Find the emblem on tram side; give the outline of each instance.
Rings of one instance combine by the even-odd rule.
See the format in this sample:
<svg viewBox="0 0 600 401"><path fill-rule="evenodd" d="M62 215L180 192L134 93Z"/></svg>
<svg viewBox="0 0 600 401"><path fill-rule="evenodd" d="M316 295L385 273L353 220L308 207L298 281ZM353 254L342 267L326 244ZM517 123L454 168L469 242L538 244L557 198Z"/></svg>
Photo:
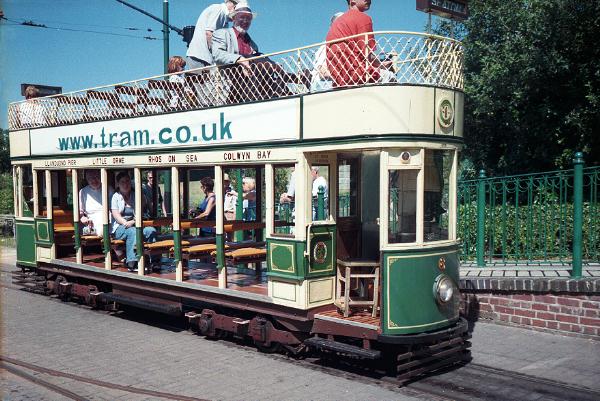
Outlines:
<svg viewBox="0 0 600 401"><path fill-rule="evenodd" d="M440 257L438 263L438 267L440 271L444 271L446 268L446 262L444 257Z"/></svg>
<svg viewBox="0 0 600 401"><path fill-rule="evenodd" d="M447 128L451 127L454 121L454 111L453 106L450 100L444 97L439 103L438 110L438 122L442 128Z"/></svg>
<svg viewBox="0 0 600 401"><path fill-rule="evenodd" d="M320 264L324 263L327 257L327 246L324 242L320 241L318 242L317 242L313 248L313 257L315 262Z"/></svg>

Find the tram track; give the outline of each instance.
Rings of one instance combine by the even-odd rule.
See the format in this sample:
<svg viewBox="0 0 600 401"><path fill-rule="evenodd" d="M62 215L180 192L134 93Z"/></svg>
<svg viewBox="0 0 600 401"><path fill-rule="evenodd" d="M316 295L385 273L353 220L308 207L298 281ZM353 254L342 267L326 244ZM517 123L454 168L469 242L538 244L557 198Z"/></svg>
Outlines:
<svg viewBox="0 0 600 401"><path fill-rule="evenodd" d="M46 375L70 379L78 382L115 390L119 390L128 393L142 395L164 399L187 401L208 401L204 399L176 394L146 389L99 380L60 371L44 367L4 356L0 356L0 366L4 369L31 382L41 385L66 397L76 400L86 400L88 399L62 387L36 377L15 366Z"/></svg>

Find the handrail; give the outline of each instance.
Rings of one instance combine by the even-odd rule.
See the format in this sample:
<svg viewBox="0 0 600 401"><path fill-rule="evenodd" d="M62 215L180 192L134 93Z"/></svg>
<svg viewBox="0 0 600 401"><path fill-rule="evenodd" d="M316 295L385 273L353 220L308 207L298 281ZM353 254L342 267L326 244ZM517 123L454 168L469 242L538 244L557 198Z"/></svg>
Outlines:
<svg viewBox="0 0 600 401"><path fill-rule="evenodd" d="M399 31L381 31L366 35L362 34L250 58L251 72L239 64L205 67L178 73L160 75L13 103L9 105L9 129L37 128L157 114L175 111L195 110L210 107L293 96L340 87L356 87L381 83L394 84L421 84L463 90L463 47L457 40L434 35ZM383 68L375 67L367 53L372 53L383 61ZM328 77L323 77L323 65ZM321 80L328 85L318 85Z"/></svg>

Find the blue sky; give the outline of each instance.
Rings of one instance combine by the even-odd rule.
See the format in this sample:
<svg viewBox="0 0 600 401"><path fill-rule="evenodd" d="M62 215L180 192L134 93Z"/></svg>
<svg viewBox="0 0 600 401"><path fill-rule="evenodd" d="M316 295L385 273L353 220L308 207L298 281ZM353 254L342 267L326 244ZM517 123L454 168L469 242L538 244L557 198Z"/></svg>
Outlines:
<svg viewBox="0 0 600 401"><path fill-rule="evenodd" d="M36 83L62 87L65 92L163 74L163 47L161 27L159 23L113 0L0 0L0 7L8 19L20 22L27 20L53 27L81 30L92 30L139 37L118 36L20 26L5 20L0 21L0 128L7 128L7 108L9 102L21 100L20 83ZM263 53L288 49L323 41L327 32L330 16L337 11L343 11L347 8L345 0L250 0L250 5L258 15L249 31ZM415 10L415 0L373 0L369 15L373 18L375 30L391 30L424 31L428 15ZM220 0L169 0L170 24L181 28L186 25L194 25L201 11L207 6ZM161 18L163 0L128 0L133 4ZM170 55L185 55L186 47L178 34L170 32ZM155 37L160 40L147 40L139 38L145 36ZM125 30L125 26L143 29L139 31Z"/></svg>

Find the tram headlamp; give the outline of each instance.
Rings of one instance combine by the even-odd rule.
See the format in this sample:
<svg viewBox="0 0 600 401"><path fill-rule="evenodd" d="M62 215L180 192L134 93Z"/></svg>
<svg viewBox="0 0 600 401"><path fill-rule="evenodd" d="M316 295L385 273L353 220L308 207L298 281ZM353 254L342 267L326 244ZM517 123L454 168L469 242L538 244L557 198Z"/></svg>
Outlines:
<svg viewBox="0 0 600 401"><path fill-rule="evenodd" d="M441 275L436 278L434 285L434 295L436 299L439 303L445 303L449 302L452 298L454 294L454 284L452 280L446 275Z"/></svg>

